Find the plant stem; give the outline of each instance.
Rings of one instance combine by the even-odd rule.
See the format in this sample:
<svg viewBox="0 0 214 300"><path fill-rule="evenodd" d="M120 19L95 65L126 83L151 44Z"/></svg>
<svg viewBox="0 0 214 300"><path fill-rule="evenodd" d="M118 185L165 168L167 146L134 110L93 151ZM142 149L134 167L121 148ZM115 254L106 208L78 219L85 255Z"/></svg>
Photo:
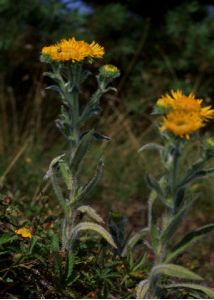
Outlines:
<svg viewBox="0 0 214 300"><path fill-rule="evenodd" d="M171 187L172 199L173 203L173 208L172 213L173 215L176 214L177 210L176 204L177 188L178 173L179 169L179 165L180 149L180 141L178 140L175 145L174 151L173 154L172 170Z"/></svg>

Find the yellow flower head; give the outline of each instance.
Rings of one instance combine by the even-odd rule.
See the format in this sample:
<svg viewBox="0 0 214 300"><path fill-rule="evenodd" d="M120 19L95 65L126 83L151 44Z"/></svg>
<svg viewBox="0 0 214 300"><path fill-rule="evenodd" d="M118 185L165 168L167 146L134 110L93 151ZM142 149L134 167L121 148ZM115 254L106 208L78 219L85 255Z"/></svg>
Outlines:
<svg viewBox="0 0 214 300"><path fill-rule="evenodd" d="M212 137L208 138L204 141L204 148L205 154L207 158L213 158L214 156L214 138Z"/></svg>
<svg viewBox="0 0 214 300"><path fill-rule="evenodd" d="M84 41L78 41L74 38L70 38L72 39L64 39L57 43L53 45L47 47L43 47L42 50L42 55L46 55L52 59L52 60L61 62L66 61L78 62L82 61L87 58L101 58L104 54L104 48L102 47L98 44L94 42L90 44L89 44Z"/></svg>
<svg viewBox="0 0 214 300"><path fill-rule="evenodd" d="M104 47L101 46L97 43L93 41L89 46L90 46L90 50L91 50L90 56L93 58L102 58L104 55L105 54Z"/></svg>
<svg viewBox="0 0 214 300"><path fill-rule="evenodd" d="M207 145L208 145L214 149L214 138L212 137L208 138L206 141Z"/></svg>
<svg viewBox="0 0 214 300"><path fill-rule="evenodd" d="M115 78L119 76L120 74L120 73L119 69L115 66L110 64L105 64L107 65L103 65L100 69L100 74L104 76L104 77L111 78Z"/></svg>
<svg viewBox="0 0 214 300"><path fill-rule="evenodd" d="M158 99L157 104L158 107L162 107L167 109L163 118L161 130L162 131L166 130L182 138L189 138L190 134L191 134L203 127L208 120L214 118L214 109L211 108L211 106L202 106L203 99L196 99L194 95L191 93L187 96L182 93L183 92L178 90L176 91L171 91L171 94L167 94Z"/></svg>
<svg viewBox="0 0 214 300"><path fill-rule="evenodd" d="M209 106L202 107L202 104L203 100L201 99L196 99L194 95L191 93L187 96L182 93L182 91L178 90L176 91L171 91L171 95L167 94L166 95L161 97L157 102L157 106L167 108L173 111L182 111L188 113L194 113L198 115L201 119L202 121L206 121L210 119L214 118L214 110Z"/></svg>
<svg viewBox="0 0 214 300"><path fill-rule="evenodd" d="M32 234L30 230L24 227L23 227L21 228L20 228L16 230L15 231L16 234L20 235L25 238L32 238Z"/></svg>
<svg viewBox="0 0 214 300"><path fill-rule="evenodd" d="M114 74L119 73L119 69L115 66L110 64L107 64L103 66L103 70L107 73Z"/></svg>
<svg viewBox="0 0 214 300"><path fill-rule="evenodd" d="M173 111L168 113L164 118L163 116L162 125L160 129L161 131L165 131L166 130L172 133L176 136L180 136L178 137L183 138L189 139L190 135L194 133L204 126L204 125L201 118L197 114L193 113L189 113L182 111Z"/></svg>

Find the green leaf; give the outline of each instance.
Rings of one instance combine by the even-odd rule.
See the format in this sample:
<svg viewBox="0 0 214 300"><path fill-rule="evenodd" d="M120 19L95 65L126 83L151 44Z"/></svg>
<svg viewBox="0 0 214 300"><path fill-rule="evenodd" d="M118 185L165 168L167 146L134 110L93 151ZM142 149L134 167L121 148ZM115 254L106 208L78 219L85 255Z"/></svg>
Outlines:
<svg viewBox="0 0 214 300"><path fill-rule="evenodd" d="M53 90L59 93L62 98L63 98L64 94L63 96L63 90L57 85L51 85L47 87L44 89L49 90ZM49 77L51 77L50 75Z"/></svg>
<svg viewBox="0 0 214 300"><path fill-rule="evenodd" d="M2 245L12 241L18 239L18 236L16 235L11 234L7 233L3 234L0 236L0 246L2 246Z"/></svg>
<svg viewBox="0 0 214 300"><path fill-rule="evenodd" d="M166 228L162 233L161 236L161 240L163 243L167 242L171 241L170 240L174 235L177 230L181 224L185 215L187 212L188 207L186 206L185 206L174 216L169 224Z"/></svg>
<svg viewBox="0 0 214 300"><path fill-rule="evenodd" d="M63 278L62 273L63 275L62 265L63 267L63 262L61 257L59 253L60 252L56 252L54 251L52 255L53 255L54 261L54 268L55 274L59 279L59 280Z"/></svg>
<svg viewBox="0 0 214 300"><path fill-rule="evenodd" d="M197 179L202 178L213 174L214 172L214 168L209 168L211 169L200 170L188 176L179 184L178 189L182 188L182 187L186 186L195 180L199 180Z"/></svg>
<svg viewBox="0 0 214 300"><path fill-rule="evenodd" d="M53 232L54 231L49 231L49 234L51 238L50 250L53 251L57 252L60 251L60 244L58 235Z"/></svg>
<svg viewBox="0 0 214 300"><path fill-rule="evenodd" d="M94 131L92 130L88 132L83 136L77 149L72 160L71 165L72 174L76 174L79 172L81 163L88 150L91 143L93 139L93 135Z"/></svg>
<svg viewBox="0 0 214 300"><path fill-rule="evenodd" d="M92 220L97 222L98 223L104 223L104 221L100 215L98 214L97 213L92 207L85 205L79 207L76 209L82 213L87 214Z"/></svg>
<svg viewBox="0 0 214 300"><path fill-rule="evenodd" d="M156 193L157 195L160 200L164 206L170 209L170 207L166 201L166 198L164 189L161 187L164 187L163 180L164 178L162 177L159 182L153 177L152 176L147 174L145 178L146 178L146 180L147 184L151 191L157 192Z"/></svg>
<svg viewBox="0 0 214 300"><path fill-rule="evenodd" d="M77 201L83 200L93 189L96 185L100 178L102 174L103 165L104 165L103 161L101 158L100 161L98 163L96 173L94 177L90 180L89 181L84 187L79 190L77 197Z"/></svg>
<svg viewBox="0 0 214 300"><path fill-rule="evenodd" d="M148 255L147 257L147 253L145 253L139 260L135 266L133 267L132 272L135 272L139 270L142 270L145 264L145 260L146 262Z"/></svg>
<svg viewBox="0 0 214 300"><path fill-rule="evenodd" d="M45 176L45 179L49 179L50 178L53 189L55 193L60 204L66 213L67 209L67 208L65 200L63 196L63 195L62 191L57 181L57 178L54 171L55 171L54 168L58 165L61 160L62 162L62 156L63 158L65 154L61 154L63 155L58 156L51 161L48 171Z"/></svg>
<svg viewBox="0 0 214 300"><path fill-rule="evenodd" d="M149 282L147 279L142 281L137 285L136 289L136 293L137 299L143 299L147 298L146 295L149 289Z"/></svg>
<svg viewBox="0 0 214 300"><path fill-rule="evenodd" d="M145 228L141 230L133 235L126 243L121 254L122 257L125 257L127 255L127 251L128 249L132 249L138 242L138 241L142 240L144 233L148 231L148 228Z"/></svg>
<svg viewBox="0 0 214 300"><path fill-rule="evenodd" d="M47 179L49 179L51 176L53 172L53 170L58 164L61 159L62 161L62 159L65 155L66 154L61 154L63 155L60 155L54 158L51 162L49 166L49 168L44 178Z"/></svg>
<svg viewBox="0 0 214 300"><path fill-rule="evenodd" d="M38 237L37 236L33 236L30 241L30 246L28 252L29 255L33 253L32 252L34 248L34 245L35 247L37 240L38 242Z"/></svg>
<svg viewBox="0 0 214 300"><path fill-rule="evenodd" d="M65 213L67 211L67 207L65 199L64 199L62 190L59 185L56 177L54 173L55 172L52 172L51 177L50 176L52 186L57 198L59 202L59 203L63 209Z"/></svg>
<svg viewBox="0 0 214 300"><path fill-rule="evenodd" d="M153 190L150 194L148 204L148 220L150 233L152 246L153 246L154 251L157 252L158 248L159 242L160 237L158 228L155 223L154 206L154 202L155 202L157 197L157 193Z"/></svg>
<svg viewBox="0 0 214 300"><path fill-rule="evenodd" d="M152 273L157 274L163 274L172 277L180 278L184 279L195 280L204 280L200 276L182 266L177 265L173 264L161 264L156 266L152 269Z"/></svg>
<svg viewBox="0 0 214 300"><path fill-rule="evenodd" d="M164 286L163 287L168 289L169 288L175 289L176 288L186 288L196 290L202 292L207 295L210 299L214 299L214 291L211 289L198 284L184 283L180 283L176 284L172 284Z"/></svg>
<svg viewBox="0 0 214 300"><path fill-rule="evenodd" d="M150 189L155 191L160 198L163 198L164 195L162 190L159 184L156 180L155 178L150 175L147 174L146 177L146 181Z"/></svg>
<svg viewBox="0 0 214 300"><path fill-rule="evenodd" d="M156 143L149 143L144 145L138 150L138 152L142 152L142 151L154 149L155 150L161 151L163 148L164 147Z"/></svg>
<svg viewBox="0 0 214 300"><path fill-rule="evenodd" d="M75 226L72 232L71 239L70 243L71 247L73 242L76 238L78 234L82 231L94 231L103 237L112 247L117 248L117 247L111 235L107 232L105 228L102 227L102 226L92 222L82 222Z"/></svg>
<svg viewBox="0 0 214 300"><path fill-rule="evenodd" d="M190 232L183 237L180 242L178 242L172 250L167 256L165 260L165 262L169 262L173 259L178 255L185 251L187 248L200 238L201 238L206 234L214 230L214 224L210 224L199 228L191 232Z"/></svg>
<svg viewBox="0 0 214 300"><path fill-rule="evenodd" d="M69 251L67 254L67 258L66 269L66 277L67 281L69 279L73 272L74 264L74 255L73 253Z"/></svg>
<svg viewBox="0 0 214 300"><path fill-rule="evenodd" d="M61 173L64 181L67 187L67 189L71 191L73 187L73 180L72 175L71 173L68 165L65 161L61 160L58 162Z"/></svg>

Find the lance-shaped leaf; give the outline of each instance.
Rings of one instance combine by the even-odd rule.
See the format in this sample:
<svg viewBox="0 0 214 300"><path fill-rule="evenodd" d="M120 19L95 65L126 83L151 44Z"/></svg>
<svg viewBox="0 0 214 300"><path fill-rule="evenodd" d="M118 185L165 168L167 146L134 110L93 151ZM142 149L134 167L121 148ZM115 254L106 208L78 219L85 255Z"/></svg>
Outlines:
<svg viewBox="0 0 214 300"><path fill-rule="evenodd" d="M95 139L103 141L103 140L110 141L111 139L111 138L105 135L101 134L97 132L94 132L93 137L94 135Z"/></svg>
<svg viewBox="0 0 214 300"><path fill-rule="evenodd" d="M195 290L202 292L207 295L210 299L214 299L214 291L209 288L198 284L184 283L180 283L176 284L164 285L163 288L165 288L170 289L170 288L174 289L179 288L185 288Z"/></svg>
<svg viewBox="0 0 214 300"><path fill-rule="evenodd" d="M18 239L18 236L17 235L13 235L6 233L4 234L2 234L0 238L0 246L2 246L2 245L12 241Z"/></svg>
<svg viewBox="0 0 214 300"><path fill-rule="evenodd" d="M173 264L161 264L156 266L152 269L152 273L155 275L163 274L168 276L173 277L185 279L194 280L203 280L203 278L191 271L182 266Z"/></svg>
<svg viewBox="0 0 214 300"><path fill-rule="evenodd" d="M49 72L43 72L43 76L45 76L49 77L54 80L56 81L58 78L58 77L55 73Z"/></svg>
<svg viewBox="0 0 214 300"><path fill-rule="evenodd" d="M143 145L138 151L138 152L142 152L146 150L156 150L161 151L163 148L164 147L156 143L150 143Z"/></svg>
<svg viewBox="0 0 214 300"><path fill-rule="evenodd" d="M214 168L209 168L211 169L198 170L200 171L195 172L192 174L184 178L180 184L178 185L178 189L182 188L182 187L186 186L191 183L191 182L200 178L201 178L214 174Z"/></svg>
<svg viewBox="0 0 214 300"><path fill-rule="evenodd" d="M68 252L67 254L66 267L66 273L65 271L66 276L66 280L68 280L71 276L73 272L74 267L74 263L75 259L74 258L74 254L72 252Z"/></svg>
<svg viewBox="0 0 214 300"><path fill-rule="evenodd" d="M146 280L140 281L141 282L137 285L136 289L136 293L137 299L142 299L147 298L146 296L149 289L149 282L146 278Z"/></svg>
<svg viewBox="0 0 214 300"><path fill-rule="evenodd" d="M99 160L95 176L90 180L89 181L84 187L80 189L77 195L77 201L80 201L84 199L91 191L96 185L100 178L102 174L103 165L104 165L103 161L101 158L100 161Z"/></svg>
<svg viewBox="0 0 214 300"><path fill-rule="evenodd" d="M49 168L45 176L44 175L44 179L46 179L50 178L53 172L53 169L58 163L65 155L66 154L61 154L63 155L60 155L54 158L51 162L49 166Z"/></svg>
<svg viewBox="0 0 214 300"><path fill-rule="evenodd" d="M59 162L59 168L62 175L64 181L67 187L67 189L71 191L73 187L74 182L68 165L65 161L61 160Z"/></svg>
<svg viewBox="0 0 214 300"><path fill-rule="evenodd" d="M84 123L89 119L100 114L102 112L102 108L99 106L95 104L89 103L88 103L81 115L80 118L79 122L82 123Z"/></svg>
<svg viewBox="0 0 214 300"><path fill-rule="evenodd" d="M162 233L161 235L161 239L163 243L168 242L171 240L174 235L181 224L183 220L183 219L187 212L189 207L185 206L172 218L172 219L168 226L166 228Z"/></svg>
<svg viewBox="0 0 214 300"><path fill-rule="evenodd" d="M151 191L148 202L148 221L151 238L151 242L155 252L157 252L159 244L160 235L159 234L159 230L156 224L156 220L154 212L154 204L156 200L157 196L157 194L154 190L152 191Z"/></svg>
<svg viewBox="0 0 214 300"><path fill-rule="evenodd" d="M92 222L82 222L77 225L76 225L72 231L70 243L70 246L72 249L72 245L78 234L82 231L94 231L104 238L112 247L117 248L117 247L112 237L107 230L100 225L97 224Z"/></svg>
<svg viewBox="0 0 214 300"><path fill-rule="evenodd" d="M161 185L163 185L162 182L163 184L163 179L162 177L159 183L155 178L150 175L147 174L145 178L146 178L146 181L148 185L151 190L156 192L157 194L157 195L161 201L164 205L165 206L170 209L170 207L167 202L166 199L166 197L163 189Z"/></svg>
<svg viewBox="0 0 214 300"><path fill-rule="evenodd" d="M139 241L143 239L143 236L146 231L147 233L149 229L147 228L145 228L141 230L133 235L126 243L121 254L122 257L126 256L128 249L132 249Z"/></svg>
<svg viewBox="0 0 214 300"><path fill-rule="evenodd" d="M78 206L77 210L89 216L90 218L98 223L104 223L104 221L100 215L91 207L86 205L84 205L79 207Z"/></svg>
<svg viewBox="0 0 214 300"><path fill-rule="evenodd" d="M160 241L160 235L159 230L156 224L152 223L150 228L151 242L153 249L154 252L157 253L159 249Z"/></svg>
<svg viewBox="0 0 214 300"><path fill-rule="evenodd" d="M206 234L214 230L214 224L210 224L199 228L187 234L174 246L172 250L167 256L165 260L165 262L169 262L177 256L183 252L196 241L200 238L201 238Z"/></svg>
<svg viewBox="0 0 214 300"><path fill-rule="evenodd" d="M64 198L62 190L59 185L56 177L54 173L54 171L51 175L50 180L51 178L51 183L54 191L60 204L64 210L65 213L67 210L66 200Z"/></svg>
<svg viewBox="0 0 214 300"><path fill-rule="evenodd" d="M52 231L49 231L49 235L51 239L50 248L51 251L58 252L60 251L60 245L59 236Z"/></svg>
<svg viewBox="0 0 214 300"><path fill-rule="evenodd" d="M30 248L29 246L27 253L28 251L28 255L32 254L34 248L39 238L37 236L33 236L30 241Z"/></svg>
<svg viewBox="0 0 214 300"><path fill-rule="evenodd" d="M53 90L59 93L62 98L64 97L63 90L57 85L51 85L47 87L44 89L49 90Z"/></svg>
<svg viewBox="0 0 214 300"><path fill-rule="evenodd" d="M77 149L72 160L71 165L71 169L73 174L75 174L79 171L81 163L88 150L93 138L93 134L94 132L95 131L91 130L83 136Z"/></svg>
<svg viewBox="0 0 214 300"><path fill-rule="evenodd" d="M59 161L61 161L64 156L64 154L53 159L49 167L49 169L45 176L45 180L46 179L50 178L52 185L54 191L60 204L66 213L67 209L67 207L65 199L64 199L62 191L57 181L57 180L56 176L54 172L54 168L58 165Z"/></svg>
<svg viewBox="0 0 214 300"><path fill-rule="evenodd" d="M147 174L146 177L146 181L148 185L151 190L155 190L155 191L160 198L163 198L164 196L163 192L159 184L156 180L155 178L150 175Z"/></svg>

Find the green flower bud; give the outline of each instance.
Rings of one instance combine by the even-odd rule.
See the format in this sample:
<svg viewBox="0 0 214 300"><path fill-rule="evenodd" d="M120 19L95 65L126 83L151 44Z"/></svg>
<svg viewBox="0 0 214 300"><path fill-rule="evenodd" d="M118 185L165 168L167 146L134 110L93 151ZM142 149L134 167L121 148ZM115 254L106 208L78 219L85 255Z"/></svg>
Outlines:
<svg viewBox="0 0 214 300"><path fill-rule="evenodd" d="M118 68L116 66L109 64L107 64L103 66L100 69L100 75L105 78L112 79L116 78L120 76L120 72Z"/></svg>
<svg viewBox="0 0 214 300"><path fill-rule="evenodd" d="M209 138L204 141L204 150L205 154L208 159L214 157L214 138L212 137Z"/></svg>

